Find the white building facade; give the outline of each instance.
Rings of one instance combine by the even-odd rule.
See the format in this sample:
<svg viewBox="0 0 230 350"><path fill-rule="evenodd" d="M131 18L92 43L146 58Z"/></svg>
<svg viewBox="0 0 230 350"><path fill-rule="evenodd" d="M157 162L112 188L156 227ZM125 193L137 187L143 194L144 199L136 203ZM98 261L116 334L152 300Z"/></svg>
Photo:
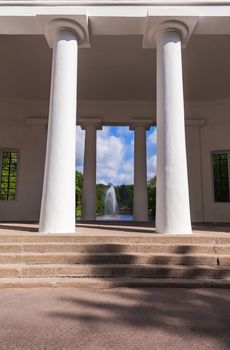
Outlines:
<svg viewBox="0 0 230 350"><path fill-rule="evenodd" d="M148 218L146 172L146 129L153 125L157 125L157 196L156 229L159 233L191 233L191 222L230 222L229 156L230 146L230 1L117 1L19 0L15 1L0 1L0 159L1 163L0 204L0 221L39 221L39 232L75 232L75 124L81 125L86 131L84 171L83 220L94 220L96 213L96 144L97 130L106 125L128 125L135 132L134 160L134 220L145 222Z"/></svg>

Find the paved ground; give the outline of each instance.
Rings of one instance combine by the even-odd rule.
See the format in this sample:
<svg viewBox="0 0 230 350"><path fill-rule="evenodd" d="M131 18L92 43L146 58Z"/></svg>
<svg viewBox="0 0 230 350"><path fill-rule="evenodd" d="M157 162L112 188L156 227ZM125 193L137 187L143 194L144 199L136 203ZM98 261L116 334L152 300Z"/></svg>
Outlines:
<svg viewBox="0 0 230 350"><path fill-rule="evenodd" d="M18 349L29 350L49 349L100 350L109 349L155 350L162 349L167 350L206 349L217 350L230 348L230 291L222 289L132 289L121 288L106 290L50 289L10 289L0 290L0 350Z"/></svg>
<svg viewBox="0 0 230 350"><path fill-rule="evenodd" d="M140 223L136 222L117 222L113 221L107 222L100 221L98 222L86 223L78 221L76 225L76 234L79 236L104 236L106 235L111 236L115 235L126 236L143 236L147 237L156 235L160 235L155 232L155 228L153 222ZM222 237L229 236L230 232L230 223L201 223L197 224L193 224L193 236L209 236ZM0 235L18 235L38 234L38 223L24 223L0 222ZM166 234L163 236L172 236L172 234Z"/></svg>

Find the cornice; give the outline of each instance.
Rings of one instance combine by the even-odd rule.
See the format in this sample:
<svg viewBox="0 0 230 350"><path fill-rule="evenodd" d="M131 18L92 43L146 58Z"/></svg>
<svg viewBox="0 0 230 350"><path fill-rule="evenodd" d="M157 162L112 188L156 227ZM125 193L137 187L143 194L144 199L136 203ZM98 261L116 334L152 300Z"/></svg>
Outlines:
<svg viewBox="0 0 230 350"><path fill-rule="evenodd" d="M230 0L220 0L222 1L214 0L215 1L209 0L196 1L194 0L182 0L172 1L168 0L164 1L142 0L144 1L138 0L111 0L107 1L103 0L69 0L9 0L0 0L0 6L10 6L8 7L17 6L77 6L136 6L150 6L154 7L165 6L223 6L230 5Z"/></svg>

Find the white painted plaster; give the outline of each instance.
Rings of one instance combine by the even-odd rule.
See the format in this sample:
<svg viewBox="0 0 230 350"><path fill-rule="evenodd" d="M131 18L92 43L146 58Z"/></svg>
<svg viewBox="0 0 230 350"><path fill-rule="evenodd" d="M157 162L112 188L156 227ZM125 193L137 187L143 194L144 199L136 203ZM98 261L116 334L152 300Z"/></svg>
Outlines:
<svg viewBox="0 0 230 350"><path fill-rule="evenodd" d="M17 185L16 200L8 201L0 201L0 221L37 221L39 217L41 202L41 197L44 167L45 144L46 140L46 127L42 125L36 127L27 125L27 123L22 121L20 123L13 121L7 123L1 120L0 121L0 149L12 149L19 152L19 159L17 177Z"/></svg>

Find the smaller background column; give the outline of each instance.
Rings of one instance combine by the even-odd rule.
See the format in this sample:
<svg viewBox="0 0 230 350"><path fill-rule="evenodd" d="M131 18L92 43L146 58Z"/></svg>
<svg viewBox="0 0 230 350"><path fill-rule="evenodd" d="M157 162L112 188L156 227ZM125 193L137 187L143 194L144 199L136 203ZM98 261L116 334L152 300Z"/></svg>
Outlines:
<svg viewBox="0 0 230 350"><path fill-rule="evenodd" d="M149 125L142 121L133 124L131 128L134 132L134 186L133 209L133 215L135 221L148 221L148 205L147 182L147 175L146 152L146 131L149 127Z"/></svg>
<svg viewBox="0 0 230 350"><path fill-rule="evenodd" d="M83 189L82 210L82 220L91 221L96 220L96 157L97 151L96 153L97 143L97 129L101 128L97 122L93 122L89 123L85 123L81 125L82 129L85 129L85 145L84 160L83 183Z"/></svg>

